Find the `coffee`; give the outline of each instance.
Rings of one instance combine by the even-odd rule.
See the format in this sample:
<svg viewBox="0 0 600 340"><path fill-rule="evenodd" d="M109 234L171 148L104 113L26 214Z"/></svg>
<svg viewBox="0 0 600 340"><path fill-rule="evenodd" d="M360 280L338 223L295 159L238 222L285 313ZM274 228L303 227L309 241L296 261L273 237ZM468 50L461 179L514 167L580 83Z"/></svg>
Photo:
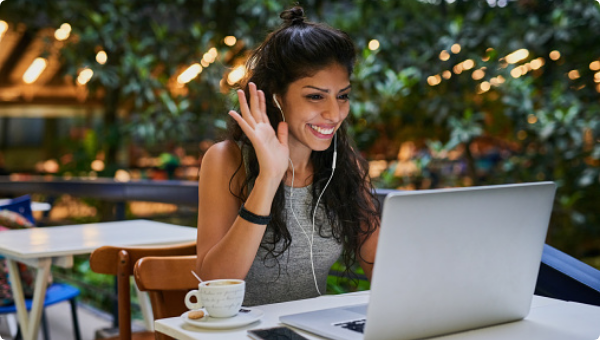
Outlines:
<svg viewBox="0 0 600 340"><path fill-rule="evenodd" d="M206 286L214 286L227 285L240 284L243 282L241 281L218 281L216 282L210 282L206 283Z"/></svg>
<svg viewBox="0 0 600 340"><path fill-rule="evenodd" d="M197 310L203 308L207 311L210 317L223 318L235 316L238 312L243 302L245 290L245 283L243 280L229 279L217 279L219 280L204 281L198 285L198 290L189 291L186 295L185 299L185 303L188 309L193 310ZM195 297L196 302L192 302L191 297Z"/></svg>

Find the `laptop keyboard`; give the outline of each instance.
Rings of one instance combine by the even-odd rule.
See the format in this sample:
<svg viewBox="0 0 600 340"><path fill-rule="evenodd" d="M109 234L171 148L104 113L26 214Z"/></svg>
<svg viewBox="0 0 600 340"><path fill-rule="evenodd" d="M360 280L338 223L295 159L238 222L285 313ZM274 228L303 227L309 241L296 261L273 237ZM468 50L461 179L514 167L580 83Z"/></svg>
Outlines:
<svg viewBox="0 0 600 340"><path fill-rule="evenodd" d="M334 326L335 326L347 329L361 333L364 333L364 328L366 323L366 319L358 319L360 320L348 321L350 322L345 322L334 324Z"/></svg>

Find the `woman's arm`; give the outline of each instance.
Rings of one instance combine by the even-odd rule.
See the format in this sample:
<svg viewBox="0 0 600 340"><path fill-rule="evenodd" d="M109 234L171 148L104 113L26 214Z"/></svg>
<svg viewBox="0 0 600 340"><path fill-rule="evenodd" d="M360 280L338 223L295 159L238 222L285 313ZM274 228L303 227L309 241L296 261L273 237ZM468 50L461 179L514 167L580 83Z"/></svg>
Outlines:
<svg viewBox="0 0 600 340"><path fill-rule="evenodd" d="M361 244L359 251L358 261L365 274L369 281L371 281L373 268L375 260L376 252L378 241L380 225L381 220L378 211L377 197L374 197L372 187L368 175L368 166L366 161L362 167L360 163L358 165L364 172L364 179L365 189L363 191L363 196L365 201L369 207L369 212L371 215L368 225L362 225L361 227L364 233L361 237ZM368 232L374 230L370 233Z"/></svg>
<svg viewBox="0 0 600 340"><path fill-rule="evenodd" d="M266 226L253 224L239 217L238 212L241 202L229 191L229 183L241 159L240 149L232 141L227 141L216 144L208 150L204 158L200 174L199 188L198 225L197 252L198 260L197 268L198 273L203 280L219 278L237 278L244 279L248 272L258 249ZM261 181L257 178L254 187L246 203L246 209L260 215L269 215L272 202L279 183ZM234 179L234 192L239 189L243 180L243 174L239 174Z"/></svg>
<svg viewBox="0 0 600 340"><path fill-rule="evenodd" d="M209 149L203 159L200 173L199 186L198 228L197 249L197 272L203 280L219 278L245 278L258 250L266 226L254 224L238 216L240 200L232 194L229 187L230 179L233 185L232 192L238 193L245 178L245 174L242 170L234 177L235 172L241 161L241 152L234 142L227 141L216 144ZM258 215L269 215L276 191L287 168L288 151L287 144L287 125L283 123L279 125L277 135L269 123L266 113L264 94L250 83L250 106L242 91L238 91L242 116L231 110L230 115L236 120L253 144L259 163L260 170L253 188L244 205L246 209Z"/></svg>
<svg viewBox="0 0 600 340"><path fill-rule="evenodd" d="M375 262L375 258L378 240L379 232L379 227L378 225L373 233L367 236L363 244L360 249L358 259L359 264L363 270L368 280L371 281L374 262Z"/></svg>

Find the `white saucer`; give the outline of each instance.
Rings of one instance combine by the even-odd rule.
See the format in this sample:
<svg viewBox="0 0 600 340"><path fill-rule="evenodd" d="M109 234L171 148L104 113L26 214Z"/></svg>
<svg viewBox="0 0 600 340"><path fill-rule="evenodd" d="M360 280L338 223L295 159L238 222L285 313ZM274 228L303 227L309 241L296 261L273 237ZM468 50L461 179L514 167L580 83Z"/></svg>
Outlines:
<svg viewBox="0 0 600 340"><path fill-rule="evenodd" d="M227 329L239 327L258 321L262 317L264 313L258 309L242 307L236 316L228 318L215 318L208 316L198 319L189 319L188 316L189 311L182 314L181 317L183 321L187 324L197 327L209 329Z"/></svg>

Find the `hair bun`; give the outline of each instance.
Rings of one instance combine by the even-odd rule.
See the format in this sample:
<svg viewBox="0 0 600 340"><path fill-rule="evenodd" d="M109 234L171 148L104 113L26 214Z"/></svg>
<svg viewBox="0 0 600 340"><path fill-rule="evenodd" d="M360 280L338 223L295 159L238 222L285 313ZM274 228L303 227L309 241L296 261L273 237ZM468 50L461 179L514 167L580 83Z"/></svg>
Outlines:
<svg viewBox="0 0 600 340"><path fill-rule="evenodd" d="M292 8L284 11L280 14L280 18L284 20L285 23L290 25L304 23L305 19L304 12L303 8L299 6L296 6Z"/></svg>

